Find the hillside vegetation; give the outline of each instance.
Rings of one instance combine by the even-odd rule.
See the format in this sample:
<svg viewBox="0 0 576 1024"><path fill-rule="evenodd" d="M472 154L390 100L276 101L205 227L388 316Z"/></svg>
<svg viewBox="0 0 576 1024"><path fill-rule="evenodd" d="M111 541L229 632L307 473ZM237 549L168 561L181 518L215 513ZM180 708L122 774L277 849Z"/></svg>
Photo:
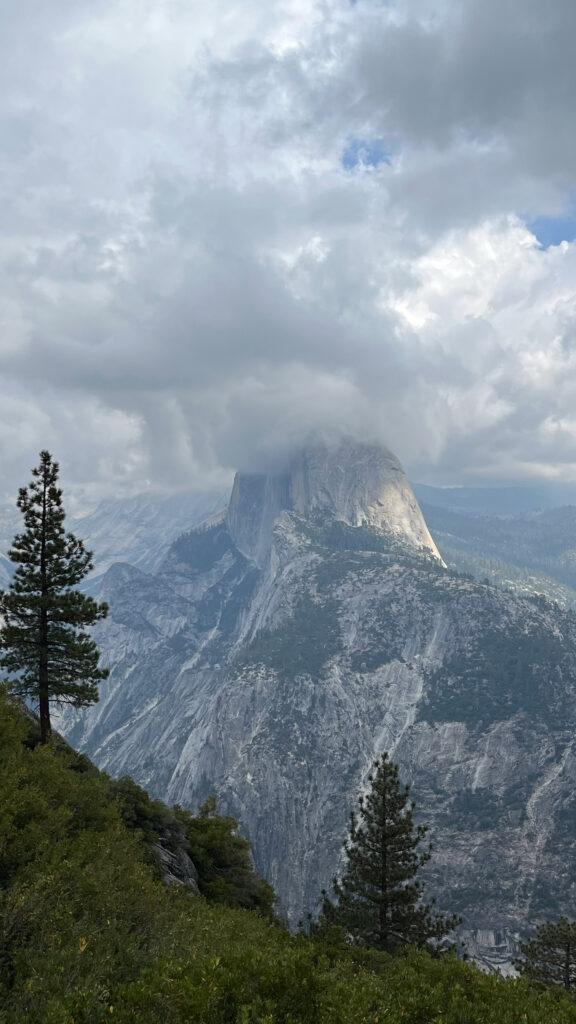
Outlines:
<svg viewBox="0 0 576 1024"><path fill-rule="evenodd" d="M289 935L273 916L271 888L257 878L250 865L247 842L236 834L234 821L216 815L210 803L196 817L152 801L128 779L116 784L63 744L37 745L31 724L18 707L0 695L0 1021L4 1024L95 1024L105 1021L216 1024L445 1024L576 1023L576 1005L560 992L487 976L450 956L436 960L420 949L399 957L341 946L336 936L320 941ZM163 885L149 849L159 838L188 848L197 864L201 896L193 896L183 885Z"/></svg>

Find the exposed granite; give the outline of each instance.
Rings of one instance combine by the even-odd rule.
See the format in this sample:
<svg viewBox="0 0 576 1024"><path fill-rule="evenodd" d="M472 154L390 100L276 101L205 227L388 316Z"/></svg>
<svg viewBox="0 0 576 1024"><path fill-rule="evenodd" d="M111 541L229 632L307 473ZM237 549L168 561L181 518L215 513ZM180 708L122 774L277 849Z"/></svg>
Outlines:
<svg viewBox="0 0 576 1024"><path fill-rule="evenodd" d="M540 601L521 599L446 571L417 527L378 529L376 522L354 526L358 508L372 516L367 484L337 489L332 467L303 471L291 493L292 509L284 509L263 529L280 491L250 490L250 501L239 483L235 515L191 532L174 544L156 576L119 566L107 573L101 597L110 603L110 618L98 626L96 637L111 671L98 704L84 712L70 713L61 725L69 739L113 775L130 774L154 795L192 808L212 791L250 834L258 870L273 883L292 922L316 908L320 891L337 869L348 816L374 756L387 749L412 787L421 819L429 823L436 850L426 872L440 909L462 913L470 946L485 963L505 962L519 932L558 912L576 917L576 623L573 615ZM395 524L414 523L409 494L399 512ZM346 522L322 505L326 493ZM230 535L230 521L242 550ZM354 451L349 463L363 462ZM309 467L316 455L302 458Z"/></svg>

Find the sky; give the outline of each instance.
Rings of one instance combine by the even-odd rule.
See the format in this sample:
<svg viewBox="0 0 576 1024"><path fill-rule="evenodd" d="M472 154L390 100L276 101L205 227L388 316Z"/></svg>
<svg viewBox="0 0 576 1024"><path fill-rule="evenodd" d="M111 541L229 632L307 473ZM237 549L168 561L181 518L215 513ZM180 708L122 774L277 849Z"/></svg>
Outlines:
<svg viewBox="0 0 576 1024"><path fill-rule="evenodd" d="M10 500L45 447L61 462L63 481L79 502L151 489L208 488L227 482L236 468L257 471L277 464L314 429L382 440L398 454L412 479L441 485L576 480L576 6L572 0L212 0L3 0L0 11L0 497Z"/></svg>

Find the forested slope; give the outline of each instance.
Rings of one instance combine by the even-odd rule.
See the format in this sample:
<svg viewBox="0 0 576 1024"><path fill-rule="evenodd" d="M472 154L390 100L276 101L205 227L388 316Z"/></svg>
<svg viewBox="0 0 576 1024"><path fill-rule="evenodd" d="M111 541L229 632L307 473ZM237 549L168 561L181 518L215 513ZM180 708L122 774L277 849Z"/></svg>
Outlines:
<svg viewBox="0 0 576 1024"><path fill-rule="evenodd" d="M152 801L127 779L115 784L63 744L37 745L29 720L4 697L0 697L0 1019L3 1024L99 1024L104 1021L229 1024L352 1024L364 1022L471 1024L517 1022L559 1024L576 1021L576 1006L560 993L487 976L450 956L439 960L417 950L395 959L383 954L290 936L272 916L270 889L250 871L246 842L237 836L232 823L215 815L210 804L196 818ZM180 843L198 862L198 882L206 897L194 895L184 885L164 885L150 852L159 839L174 850Z"/></svg>

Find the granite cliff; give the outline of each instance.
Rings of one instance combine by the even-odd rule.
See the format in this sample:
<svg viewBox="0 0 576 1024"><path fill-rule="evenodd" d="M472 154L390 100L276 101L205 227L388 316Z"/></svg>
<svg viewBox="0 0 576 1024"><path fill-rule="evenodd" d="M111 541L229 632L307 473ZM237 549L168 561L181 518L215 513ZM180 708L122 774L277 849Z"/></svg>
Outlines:
<svg viewBox="0 0 576 1024"><path fill-rule="evenodd" d="M154 575L127 564L114 564L105 575L100 596L110 604L110 618L98 627L97 639L111 672L96 706L61 721L67 737L113 775L129 773L155 796L190 807L216 791L224 808L238 817L251 837L257 869L273 883L292 922L316 908L320 891L337 868L348 816L374 755L388 749L412 787L422 819L430 824L436 851L428 869L429 889L436 894L440 909L460 912L474 953L494 962L506 962L517 932L551 914L576 915L576 618L540 599L522 599L446 570L398 461L383 448L349 443L333 447L316 444L301 453L283 475L237 477L228 509L177 539Z"/></svg>
<svg viewBox="0 0 576 1024"><path fill-rule="evenodd" d="M226 516L229 533L240 551L260 565L266 565L272 550L273 534L277 519L283 511L292 511L305 519L325 516L353 527L366 526L375 528L400 542L406 548L441 559L401 465L393 454L381 445L360 444L350 441L332 445L317 441L304 448L294 459L286 473L273 476L237 474Z"/></svg>

